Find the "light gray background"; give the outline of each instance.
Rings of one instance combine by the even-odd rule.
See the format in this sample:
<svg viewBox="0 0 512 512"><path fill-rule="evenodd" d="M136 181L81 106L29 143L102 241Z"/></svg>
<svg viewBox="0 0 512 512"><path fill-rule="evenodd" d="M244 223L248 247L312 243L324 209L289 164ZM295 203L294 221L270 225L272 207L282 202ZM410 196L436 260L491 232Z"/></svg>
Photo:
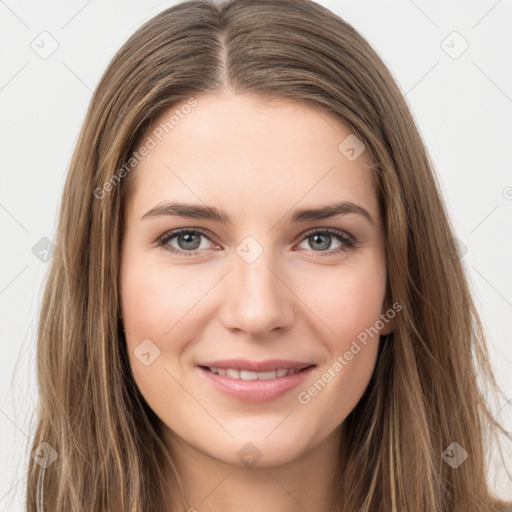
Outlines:
<svg viewBox="0 0 512 512"><path fill-rule="evenodd" d="M2 246L0 257L1 352L0 361L0 512L22 510L26 481L25 468L29 438L34 425L29 421L36 403L35 354L35 332L44 276L48 266L34 255L31 248L43 237L54 239L60 196L70 159L86 109L98 80L116 51L141 24L174 3L169 1L48 1L0 0L0 104L1 108L0 139L1 170L0 211ZM510 62L512 43L512 0L453 1L399 0L322 1L317 2L333 10L363 34L389 67L407 98L440 179L447 206L460 240L464 263L490 338L492 362L507 396L491 406L497 417L512 431L512 348L509 331L512 314L512 169L512 72ZM512 482L498 473L497 493L512 500ZM59 44L53 54L46 56L52 45ZM467 50L458 56L467 41Z"/></svg>

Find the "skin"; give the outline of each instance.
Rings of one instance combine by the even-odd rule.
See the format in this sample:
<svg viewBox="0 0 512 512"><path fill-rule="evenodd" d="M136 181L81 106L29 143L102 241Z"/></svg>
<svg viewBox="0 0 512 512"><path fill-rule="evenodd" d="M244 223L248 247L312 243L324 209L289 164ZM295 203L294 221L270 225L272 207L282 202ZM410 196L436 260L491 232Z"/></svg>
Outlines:
<svg viewBox="0 0 512 512"><path fill-rule="evenodd" d="M298 403L298 394L312 386L351 345L359 333L376 322L387 309L384 305L386 276L385 243L373 176L364 152L352 162L337 147L352 131L331 115L287 99L270 100L227 92L197 96L198 105L143 158L136 170L134 186L124 208L125 228L122 246L121 291L123 320L132 372L144 398L162 422L165 440L177 460L191 507L201 511L295 511L302 508L311 512L327 510L333 491L331 482L337 465L337 450L343 421L359 401L369 383L376 362L379 340L377 335L307 404ZM242 358L259 361L274 358L291 359L317 364L304 383L281 398L262 403L248 403L223 395L214 389L196 366L199 361ZM229 225L210 220L164 216L141 218L147 211L166 200L214 206L227 211L234 221ZM309 220L292 224L282 220L291 210L334 203L349 200L367 209L375 223L355 213L319 220ZM163 235L178 228L204 228L209 238L195 234L202 243L193 256L173 254L155 242ZM342 243L334 237L315 242L308 230L337 229L354 237L356 246L335 254ZM247 236L252 236L264 251L249 265L235 250ZM133 353L144 339L150 339L161 353L148 367ZM257 464L249 468L236 455L250 441L262 455ZM178 235L166 245L191 252L197 247ZM154 121L152 129L169 118L179 105L171 108ZM379 333L388 334L395 326L390 320Z"/></svg>

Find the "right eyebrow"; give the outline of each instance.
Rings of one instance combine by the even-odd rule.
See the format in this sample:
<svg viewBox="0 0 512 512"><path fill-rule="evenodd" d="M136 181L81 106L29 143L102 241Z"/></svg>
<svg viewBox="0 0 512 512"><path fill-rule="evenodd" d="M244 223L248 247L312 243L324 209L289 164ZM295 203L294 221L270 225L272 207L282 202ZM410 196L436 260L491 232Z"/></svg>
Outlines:
<svg viewBox="0 0 512 512"><path fill-rule="evenodd" d="M214 207L193 204L173 202L174 203L163 203L158 205L151 209L142 216L140 220L153 217L164 216L178 216L188 218L211 220L223 223L231 223L231 217L225 212Z"/></svg>

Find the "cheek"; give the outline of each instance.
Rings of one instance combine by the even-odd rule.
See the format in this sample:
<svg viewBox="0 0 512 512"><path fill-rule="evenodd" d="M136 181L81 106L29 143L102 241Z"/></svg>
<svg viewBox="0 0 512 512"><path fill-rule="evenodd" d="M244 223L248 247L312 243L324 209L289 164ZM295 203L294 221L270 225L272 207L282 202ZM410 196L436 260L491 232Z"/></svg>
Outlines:
<svg viewBox="0 0 512 512"><path fill-rule="evenodd" d="M138 388L152 409L157 413L166 409L166 401L180 391L169 373L181 380L179 373L170 363L175 359L180 349L179 343L164 343L164 339L185 340L179 330L183 324L177 322L190 310L189 301L194 300L195 294L192 287L187 288L177 272L172 272L141 258L124 258L120 278L121 306L129 363Z"/></svg>
<svg viewBox="0 0 512 512"><path fill-rule="evenodd" d="M327 350L328 354L316 381L299 391L298 402L309 411L322 416L322 429L328 431L341 423L358 402L366 389L373 373L377 357L380 337L377 326L381 315L386 283L385 264L377 257L371 264L341 268L336 275L330 275L333 279L317 281L317 286L304 286L304 294L308 290L308 305L325 326L321 331L327 334L318 338Z"/></svg>
<svg viewBox="0 0 512 512"><path fill-rule="evenodd" d="M346 350L345 346L367 328L375 325L382 311L386 281L385 266L380 260L376 260L371 264L360 266L341 267L338 272L331 272L327 278L307 281L300 292L306 299L305 301L315 315L321 319L327 333L325 338L332 349Z"/></svg>
<svg viewBox="0 0 512 512"><path fill-rule="evenodd" d="M171 267L162 263L149 261L140 256L123 260L120 283L123 323L129 360L133 375L139 389L146 400L155 411L160 410L164 403L176 396L182 391L177 383L182 381L189 360L182 355L186 349L197 336L197 332L201 330L203 320L211 318L204 310L208 292L211 288L212 278L199 279L197 270L183 266ZM138 357L148 352L151 363L146 366Z"/></svg>
<svg viewBox="0 0 512 512"><path fill-rule="evenodd" d="M337 287L324 287L323 292L337 299L320 303L319 316L325 313L326 323L332 331L319 339L327 350L327 355L317 376L298 390L296 398L303 418L314 416L318 418L315 428L316 435L321 437L327 435L344 421L360 400L368 386L376 364L380 339L379 333L375 329L375 325L379 319L384 291L384 286L374 275L367 278L342 281L345 285L343 294Z"/></svg>
<svg viewBox="0 0 512 512"><path fill-rule="evenodd" d="M207 291L207 284L201 280L196 280L181 269L172 269L156 264L141 265L134 261L128 261L125 269L121 275L121 296L124 328L129 334L131 344L146 338L154 339L157 344L163 343L163 339L173 335L169 332L175 329L180 319L193 313L192 308Z"/></svg>

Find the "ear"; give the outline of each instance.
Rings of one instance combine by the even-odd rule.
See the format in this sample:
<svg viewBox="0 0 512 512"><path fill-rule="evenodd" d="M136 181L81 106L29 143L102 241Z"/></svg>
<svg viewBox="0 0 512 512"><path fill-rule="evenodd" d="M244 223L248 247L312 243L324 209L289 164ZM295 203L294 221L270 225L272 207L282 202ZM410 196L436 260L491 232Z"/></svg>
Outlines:
<svg viewBox="0 0 512 512"><path fill-rule="evenodd" d="M380 335L386 335L392 333L395 328L395 319L390 319L386 314L386 312L382 312L380 316L380 320L384 321L384 325L380 331L379 330Z"/></svg>
<svg viewBox="0 0 512 512"><path fill-rule="evenodd" d="M402 305L397 301L391 304L391 300L385 300L381 313L379 317L381 329L379 329L380 335L386 335L392 333L396 327L396 318L399 313L402 309Z"/></svg>

